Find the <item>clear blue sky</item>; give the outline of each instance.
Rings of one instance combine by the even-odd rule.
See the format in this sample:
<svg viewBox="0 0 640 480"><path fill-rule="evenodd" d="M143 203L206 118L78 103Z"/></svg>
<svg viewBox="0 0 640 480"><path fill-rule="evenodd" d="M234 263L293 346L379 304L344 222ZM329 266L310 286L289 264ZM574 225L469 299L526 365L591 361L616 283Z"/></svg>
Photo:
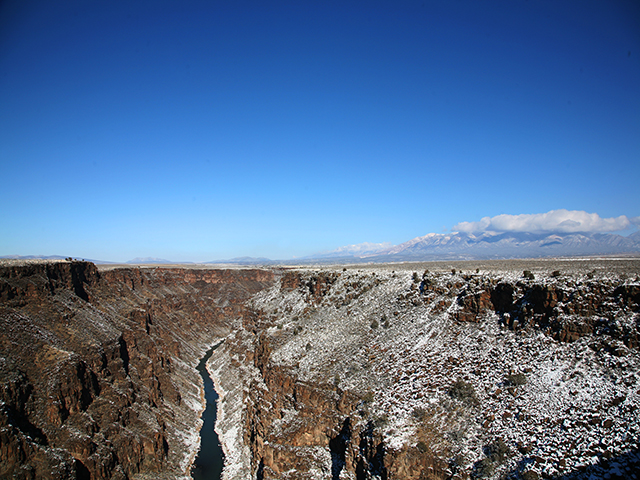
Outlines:
<svg viewBox="0 0 640 480"><path fill-rule="evenodd" d="M4 1L0 5L0 254L55 254L119 261L141 256L203 261L246 255L284 259L362 242L398 242L500 214L535 214L557 209L582 210L605 217L640 215L640 4L636 1L420 1L416 2L100 1Z"/></svg>

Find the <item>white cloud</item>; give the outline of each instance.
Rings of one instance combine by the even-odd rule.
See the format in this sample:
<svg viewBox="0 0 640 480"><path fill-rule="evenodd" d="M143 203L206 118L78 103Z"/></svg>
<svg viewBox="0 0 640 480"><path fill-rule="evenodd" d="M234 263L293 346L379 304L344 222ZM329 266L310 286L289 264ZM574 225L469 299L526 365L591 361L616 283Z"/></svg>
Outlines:
<svg viewBox="0 0 640 480"><path fill-rule="evenodd" d="M619 231L629 228L632 222L637 225L640 221L640 217L629 218L623 215L615 218L601 218L597 213L588 213L584 211L570 211L562 209L539 214L530 214L510 215L504 214L493 217L485 217L476 222L461 222L454 226L451 230L462 232L481 232L485 231L506 232L553 233L574 233L581 232L586 233Z"/></svg>

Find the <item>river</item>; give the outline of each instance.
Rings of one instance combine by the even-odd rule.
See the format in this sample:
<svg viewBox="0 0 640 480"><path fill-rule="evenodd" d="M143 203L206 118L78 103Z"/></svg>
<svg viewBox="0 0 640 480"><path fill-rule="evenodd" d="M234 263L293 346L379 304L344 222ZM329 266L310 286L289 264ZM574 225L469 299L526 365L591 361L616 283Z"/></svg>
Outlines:
<svg viewBox="0 0 640 480"><path fill-rule="evenodd" d="M202 417L204 422L200 433L201 439L201 448L195 460L192 472L192 476L194 480L220 480L223 466L224 456L218 437L214 429L216 418L217 401L218 396L215 391L213 383L206 369L206 364L213 352L220 344L219 342L209 350L202 359L197 367L197 369L202 377L204 383L206 406Z"/></svg>

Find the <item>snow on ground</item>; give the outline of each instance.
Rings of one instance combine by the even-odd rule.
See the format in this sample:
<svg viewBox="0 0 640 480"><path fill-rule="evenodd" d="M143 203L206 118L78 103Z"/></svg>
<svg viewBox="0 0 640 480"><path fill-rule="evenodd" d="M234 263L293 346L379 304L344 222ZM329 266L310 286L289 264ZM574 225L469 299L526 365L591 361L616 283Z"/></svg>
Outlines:
<svg viewBox="0 0 640 480"><path fill-rule="evenodd" d="M236 356L230 352L227 344L223 343L220 347L216 349L207 363L207 370L214 383L215 390L219 397L217 403L217 413L215 429L220 441L225 457L222 479L226 480L247 479L251 478L251 453L249 447L244 444L244 433L243 429L245 408L244 402L245 390L252 381L260 381L259 372L251 365L241 364ZM229 343L238 341L247 343L251 341L247 332L240 330L227 339Z"/></svg>
<svg viewBox="0 0 640 480"><path fill-rule="evenodd" d="M393 271L388 268L329 272L335 278L318 300L307 285L321 273L309 269L300 272L302 285L286 293L278 285L255 296L252 307L263 312L273 349L271 363L296 367L299 380L332 382L365 398L366 410L384 436L387 449L392 450L427 440L431 451L457 464L462 470L471 471L485 458L485 447L500 438L507 445L509 454L493 473L496 477L504 473L531 471L545 476L562 474L639 449L640 421L636 411L640 405L640 385L636 382L640 366L640 353L619 343L616 353L599 348L591 335L572 343L561 343L533 328L515 332L506 328L502 318L492 312L481 315L477 323L456 321L457 304L451 279L474 286L486 281L515 283L522 280L522 271L489 272L465 279L450 273L429 274L441 292L424 300L411 271ZM452 398L451 389L456 380L472 386L474 398ZM598 274L597 280L614 284L629 282L613 273ZM633 327L640 320L637 313L620 313L619 322ZM536 272L540 284L557 282L555 277ZM583 274L575 282L587 281Z"/></svg>

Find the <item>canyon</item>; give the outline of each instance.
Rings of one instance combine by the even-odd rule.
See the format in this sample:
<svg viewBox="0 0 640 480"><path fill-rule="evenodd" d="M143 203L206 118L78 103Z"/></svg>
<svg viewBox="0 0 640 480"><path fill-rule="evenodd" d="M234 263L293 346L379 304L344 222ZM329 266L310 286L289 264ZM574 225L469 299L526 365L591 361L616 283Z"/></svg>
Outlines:
<svg viewBox="0 0 640 480"><path fill-rule="evenodd" d="M7 478L150 479L189 478L198 447L205 393L196 366L213 345L222 342L206 364L219 396L216 428L225 454L224 479L331 479L559 478L632 478L640 466L639 448L640 362L640 259L626 258L571 261L523 261L369 265L254 269L162 268L98 268L89 262L9 263L0 268L0 476Z"/></svg>
<svg viewBox="0 0 640 480"><path fill-rule="evenodd" d="M0 477L5 478L73 478L90 479L163 478L190 478L190 468L199 446L199 433L204 402L202 380L195 368L206 351L240 325L246 299L274 281L274 273L253 270L117 269L99 272L93 264L81 261L3 267L0 271L0 371L2 387L0 426Z"/></svg>

